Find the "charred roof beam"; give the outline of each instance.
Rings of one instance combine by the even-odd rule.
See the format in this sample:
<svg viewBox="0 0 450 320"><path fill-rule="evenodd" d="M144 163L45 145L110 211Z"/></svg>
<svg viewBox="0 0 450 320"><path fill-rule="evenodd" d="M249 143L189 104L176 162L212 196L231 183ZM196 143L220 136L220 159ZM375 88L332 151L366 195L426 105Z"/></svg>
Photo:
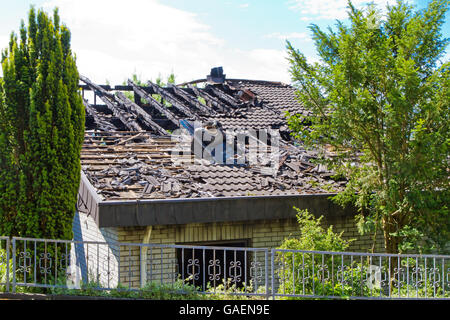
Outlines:
<svg viewBox="0 0 450 320"><path fill-rule="evenodd" d="M233 107L238 107L243 104L242 102L238 102L235 98L230 96L226 94L221 90L211 85L207 85L209 86L206 86L205 90L209 91L226 103Z"/></svg>
<svg viewBox="0 0 450 320"><path fill-rule="evenodd" d="M168 119L178 127L180 127L180 125L178 117L159 102L155 99L143 89L130 80L128 80L128 84L132 86L135 93L139 95L141 98L147 100L150 104L153 107L158 110L161 114L165 115Z"/></svg>
<svg viewBox="0 0 450 320"><path fill-rule="evenodd" d="M123 104L125 108L129 110L137 116L140 117L145 124L146 125L151 128L158 133L162 135L169 135L169 133L163 128L153 121L150 115L138 105L129 99L121 92L116 92L116 95L119 101L119 102Z"/></svg>
<svg viewBox="0 0 450 320"><path fill-rule="evenodd" d="M95 123L99 128L99 130L108 131L116 131L117 127L113 125L110 121L103 119L99 116L96 110L84 99L83 98L83 103L85 107L86 114L92 117Z"/></svg>
<svg viewBox="0 0 450 320"><path fill-rule="evenodd" d="M224 113L228 111L226 106L214 97L213 97L206 92L204 91L199 90L198 88L194 86L189 84L188 87L189 88L193 91L196 96L202 98L209 104L211 108L215 108Z"/></svg>
<svg viewBox="0 0 450 320"><path fill-rule="evenodd" d="M170 93L167 91L154 84L150 81L147 81L148 85L152 88L155 93L158 94L164 99L187 116L191 118L198 119L199 117L185 106L176 98Z"/></svg>
<svg viewBox="0 0 450 320"><path fill-rule="evenodd" d="M115 104L117 103L114 97L114 95L108 92L100 86L96 85L87 78L81 75L80 74L80 79L88 85L105 103L108 108L113 114L117 118L123 123L125 127L132 131L144 131L142 127L136 122L135 116L131 117L129 113L124 112Z"/></svg>
<svg viewBox="0 0 450 320"><path fill-rule="evenodd" d="M198 109L207 115L211 115L215 114L215 113L214 109L210 108L208 108L204 105L196 98L194 98L183 90L174 85L170 84L167 85L173 90L175 94L181 97L186 101L196 108Z"/></svg>

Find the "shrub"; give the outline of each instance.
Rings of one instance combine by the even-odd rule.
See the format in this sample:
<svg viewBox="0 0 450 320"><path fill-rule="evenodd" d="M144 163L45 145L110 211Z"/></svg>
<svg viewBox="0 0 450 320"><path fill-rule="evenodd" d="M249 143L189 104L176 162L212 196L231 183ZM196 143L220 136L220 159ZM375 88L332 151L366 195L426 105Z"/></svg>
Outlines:
<svg viewBox="0 0 450 320"><path fill-rule="evenodd" d="M9 266L8 268L7 261L7 257L6 250L1 248L0 249L0 283L6 283L8 274L9 274L9 279L11 282L13 277L12 270L12 261L13 260L9 259ZM6 285L0 285L0 292L6 290Z"/></svg>
<svg viewBox="0 0 450 320"><path fill-rule="evenodd" d="M294 208L297 212L297 219L301 233L299 238L291 238L285 239L279 249L293 250L294 251L279 252L276 261L282 266L276 272L279 277L280 281L278 292L285 294L296 294L322 296L348 296L354 294L361 294L367 291L366 287L353 288L352 283L354 279L359 279L361 275L362 267L355 264L350 268L342 268L336 267L336 262L332 255L316 254L307 251L320 251L342 252L346 250L353 239L349 240L343 239L343 232L339 233L334 232L332 225L325 230L321 224L323 216L316 219L308 210L301 210ZM299 252L296 250L306 251L307 252ZM334 278L335 273L338 277Z"/></svg>

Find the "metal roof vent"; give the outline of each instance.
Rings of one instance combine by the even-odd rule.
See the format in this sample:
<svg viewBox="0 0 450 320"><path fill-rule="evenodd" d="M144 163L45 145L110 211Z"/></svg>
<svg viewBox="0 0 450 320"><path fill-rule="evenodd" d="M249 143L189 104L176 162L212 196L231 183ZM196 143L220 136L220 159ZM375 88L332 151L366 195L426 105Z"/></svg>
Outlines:
<svg viewBox="0 0 450 320"><path fill-rule="evenodd" d="M212 68L211 71L210 75L207 75L207 82L211 84L223 84L225 81L225 74L223 74L223 68L221 67L214 67L216 68Z"/></svg>

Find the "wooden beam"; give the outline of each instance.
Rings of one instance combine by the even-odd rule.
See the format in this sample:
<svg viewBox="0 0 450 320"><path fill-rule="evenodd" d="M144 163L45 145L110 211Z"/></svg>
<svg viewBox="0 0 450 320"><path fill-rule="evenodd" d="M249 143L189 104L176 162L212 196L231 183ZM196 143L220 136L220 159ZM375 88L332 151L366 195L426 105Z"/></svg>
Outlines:
<svg viewBox="0 0 450 320"><path fill-rule="evenodd" d="M81 75L80 76L80 80L81 80L91 87L91 90L94 90L97 95L102 99L108 108L113 114L116 117L131 131L144 131L142 127L136 122L136 116L133 114L127 113L121 110L116 104L117 103L114 97L114 95L106 91L106 90L90 81L89 79Z"/></svg>
<svg viewBox="0 0 450 320"><path fill-rule="evenodd" d="M232 107L236 107L244 103L239 103L235 98L230 96L226 94L221 90L212 85L208 85L205 87L205 91L207 91L211 92L219 98L224 101Z"/></svg>
<svg viewBox="0 0 450 320"><path fill-rule="evenodd" d="M177 86L170 84L167 85L171 88L172 88L175 94L182 97L185 100L193 106L201 111L207 115L212 115L216 113L213 108L208 108L200 102L197 98L198 97L193 97L182 89L177 87Z"/></svg>
<svg viewBox="0 0 450 320"><path fill-rule="evenodd" d="M188 89L189 88L193 91L195 95L204 99L209 104L211 108L215 108L222 112L227 112L227 108L219 101L214 97L213 97L206 92L204 91L199 90L199 89L192 85L188 85Z"/></svg>
<svg viewBox="0 0 450 320"><path fill-rule="evenodd" d="M83 103L85 107L86 114L87 114L93 118L95 123L99 126L99 130L110 131L116 131L117 129L118 128L108 121L99 117L99 116L96 110L84 99L83 98Z"/></svg>
<svg viewBox="0 0 450 320"><path fill-rule="evenodd" d="M167 91L154 84L150 81L148 81L149 86L151 87L156 94L158 94L164 99L170 103L176 108L186 115L187 116L196 119L200 118L187 107L182 104L177 98Z"/></svg>
<svg viewBox="0 0 450 320"><path fill-rule="evenodd" d="M120 103L127 109L138 116L140 116L143 122L157 132L162 135L169 135L169 133L163 128L152 120L151 116L137 104L133 102L129 99L121 92L116 92L116 95Z"/></svg>
<svg viewBox="0 0 450 320"><path fill-rule="evenodd" d="M130 80L128 80L128 84L132 86L134 91L135 92L143 99L147 100L151 105L161 113L163 114L178 127L180 127L179 121L176 115L174 114L170 111L164 106L156 100L149 94L143 89Z"/></svg>
<svg viewBox="0 0 450 320"><path fill-rule="evenodd" d="M93 90L90 86L86 84L87 85L84 85L80 84L79 87L80 88L84 90ZM108 91L112 90L111 86L109 85L97 85L100 87ZM81 77L84 77L80 75L80 79L81 81ZM83 79L82 81L84 82Z"/></svg>

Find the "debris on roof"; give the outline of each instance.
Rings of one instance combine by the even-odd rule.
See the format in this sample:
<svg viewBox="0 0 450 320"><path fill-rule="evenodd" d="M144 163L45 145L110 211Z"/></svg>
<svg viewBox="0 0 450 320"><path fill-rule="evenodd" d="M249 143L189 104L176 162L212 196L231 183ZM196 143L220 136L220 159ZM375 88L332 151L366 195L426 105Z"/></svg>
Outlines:
<svg viewBox="0 0 450 320"><path fill-rule="evenodd" d="M140 86L129 80L127 85L113 87L96 84L84 76L80 76L82 90L94 91L94 104L84 99L86 110L86 134L81 156L82 170L99 195L105 200L124 200L209 197L332 193L342 189L345 182L332 180L333 174L322 165L313 164L319 153L306 150L290 139L285 112L293 114L306 114L305 110L295 98L295 88L279 82L226 79L222 67L213 69L202 87L196 86L201 80L176 86L161 87L151 82L146 86ZM255 159L247 159L248 150L262 147L267 151L256 154ZM199 133L213 137L211 144L207 146L196 138ZM188 136L176 136L171 133L177 130L186 131ZM270 138L277 134L282 138L276 146ZM220 152L209 148L213 144L224 147ZM228 140L217 140L226 133L231 139L231 147ZM196 145L207 157L198 157ZM134 99L123 92L132 92ZM102 103L97 105L97 96Z"/></svg>
<svg viewBox="0 0 450 320"><path fill-rule="evenodd" d="M103 86L97 85L84 76L79 77L86 85L81 86L83 90L91 90L103 101L104 105L88 104L88 129L95 129L103 131L111 130L101 122L107 119L116 126L119 131L151 131L162 135L161 129L172 130L179 127L179 119L186 119L202 121L214 120L219 122L225 130L230 129L277 129L288 130L285 112L306 114L305 110L295 98L295 89L288 85L278 82L226 79L223 83L215 84L206 83L203 89L190 84L185 87L170 85L164 88L150 82L146 87L139 86L129 80L127 86L117 86L108 90ZM147 102L143 103L134 102L124 96L120 89L126 89ZM160 95L162 103L155 99L153 95ZM172 107L167 107L164 102L168 103Z"/></svg>
<svg viewBox="0 0 450 320"><path fill-rule="evenodd" d="M81 155L82 170L99 194L106 200L181 198L235 196L329 193L341 189L343 185L331 179L330 174L322 165L318 166L309 162L315 156L305 151L295 154L287 153L283 162L275 173L272 168L262 166L217 164L195 158L190 152L190 146L185 146L183 152L174 152L179 142L173 140L169 137L155 136L146 132L91 132L87 131Z"/></svg>

